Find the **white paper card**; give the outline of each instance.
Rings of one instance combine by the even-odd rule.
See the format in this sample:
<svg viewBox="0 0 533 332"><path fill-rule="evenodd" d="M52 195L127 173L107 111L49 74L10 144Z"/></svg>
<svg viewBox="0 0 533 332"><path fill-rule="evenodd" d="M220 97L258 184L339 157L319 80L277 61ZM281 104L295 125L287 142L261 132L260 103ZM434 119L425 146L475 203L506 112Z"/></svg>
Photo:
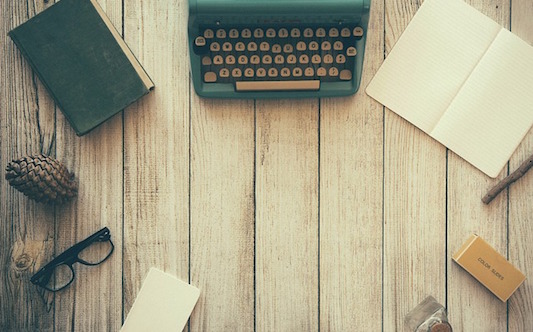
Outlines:
<svg viewBox="0 0 533 332"><path fill-rule="evenodd" d="M508 160L533 123L533 94L530 90L533 83L533 48L522 40L461 0L425 0L369 85L366 90L369 95L431 136L491 177L496 177Z"/></svg>
<svg viewBox="0 0 533 332"><path fill-rule="evenodd" d="M121 329L122 332L169 331L182 331L185 326L200 295L200 290L182 281L171 275L154 268L151 268Z"/></svg>

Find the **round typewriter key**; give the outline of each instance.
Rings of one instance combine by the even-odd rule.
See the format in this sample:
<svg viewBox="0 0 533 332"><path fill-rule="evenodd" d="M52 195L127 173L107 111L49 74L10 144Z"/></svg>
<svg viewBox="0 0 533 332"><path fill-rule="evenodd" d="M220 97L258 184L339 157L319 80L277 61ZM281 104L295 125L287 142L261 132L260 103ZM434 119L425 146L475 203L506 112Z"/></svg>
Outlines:
<svg viewBox="0 0 533 332"><path fill-rule="evenodd" d="M344 47L343 43L340 41L335 41L333 45L333 49L338 51L343 49Z"/></svg>
<svg viewBox="0 0 533 332"><path fill-rule="evenodd" d="M232 45L232 44L228 42L224 42L222 46L222 50L227 52L232 51L233 46Z"/></svg>
<svg viewBox="0 0 533 332"><path fill-rule="evenodd" d="M210 57L208 56L204 56L202 59L202 65L208 66L212 64L212 61Z"/></svg>
<svg viewBox="0 0 533 332"><path fill-rule="evenodd" d="M311 28L307 28L305 29L304 29L303 33L304 37L309 38L313 37L314 33L312 29Z"/></svg>
<svg viewBox="0 0 533 332"><path fill-rule="evenodd" d="M256 72L256 76L259 77L265 77L266 75L266 70L263 68L258 68Z"/></svg>
<svg viewBox="0 0 533 332"><path fill-rule="evenodd" d="M203 34L204 38L209 39L214 38L214 33L212 29L206 29Z"/></svg>
<svg viewBox="0 0 533 332"><path fill-rule="evenodd" d="M251 68L246 68L244 72L245 77L252 78L250 77L254 77L254 70Z"/></svg>
<svg viewBox="0 0 533 332"><path fill-rule="evenodd" d="M300 36L300 29L296 28L292 28L291 31L291 37L294 38L299 38Z"/></svg>
<svg viewBox="0 0 533 332"><path fill-rule="evenodd" d="M225 60L226 64L232 65L235 64L235 57L232 55L228 55Z"/></svg>
<svg viewBox="0 0 533 332"><path fill-rule="evenodd" d="M244 43L242 42L237 42L235 45L235 50L241 52L245 51L246 48Z"/></svg>
<svg viewBox="0 0 533 332"><path fill-rule="evenodd" d="M289 34L288 35L288 30L285 28L281 28L278 33L278 36L281 38L287 38Z"/></svg>
<svg viewBox="0 0 533 332"><path fill-rule="evenodd" d="M305 51L307 47L306 43L302 41L301 41L297 43L296 48L299 51Z"/></svg>
<svg viewBox="0 0 533 332"><path fill-rule="evenodd" d="M268 55L264 55L262 59L262 63L265 64L271 64L272 62L272 58L271 56L267 54Z"/></svg>
<svg viewBox="0 0 533 332"><path fill-rule="evenodd" d="M258 55L252 55L250 58L250 63L254 64L258 64L260 63L260 59Z"/></svg>
<svg viewBox="0 0 533 332"><path fill-rule="evenodd" d="M211 83L216 82L217 78L216 73L212 72L206 72L204 75L204 82L209 83Z"/></svg>
<svg viewBox="0 0 533 332"><path fill-rule="evenodd" d="M286 53L292 53L293 51L293 46L290 44L285 44L283 48L283 51Z"/></svg>
<svg viewBox="0 0 533 332"><path fill-rule="evenodd" d="M348 28L343 28L340 33L342 37L350 37L351 35L351 30Z"/></svg>
<svg viewBox="0 0 533 332"><path fill-rule="evenodd" d="M248 62L248 57L244 55L240 55L238 58L238 63L241 64L247 64Z"/></svg>
<svg viewBox="0 0 533 332"><path fill-rule="evenodd" d="M290 64L296 64L297 60L296 56L293 54L291 54L287 56L287 63Z"/></svg>
<svg viewBox="0 0 533 332"><path fill-rule="evenodd" d="M304 74L306 77L310 77L314 76L314 69L311 67L307 67L304 72Z"/></svg>
<svg viewBox="0 0 533 332"><path fill-rule="evenodd" d="M220 77L225 78L229 77L230 72L229 71L227 68L222 68L219 72Z"/></svg>
<svg viewBox="0 0 533 332"><path fill-rule="evenodd" d="M276 30L272 28L268 28L266 31L266 37L271 38L275 38L276 36Z"/></svg>
<svg viewBox="0 0 533 332"><path fill-rule="evenodd" d="M309 44L309 50L315 51L319 49L319 44L315 41L311 41Z"/></svg>
<svg viewBox="0 0 533 332"><path fill-rule="evenodd" d="M351 80L352 76L352 72L349 70L345 69L341 71L339 76L341 80L346 80L344 81Z"/></svg>
<svg viewBox="0 0 533 332"><path fill-rule="evenodd" d="M264 33L262 29L258 28L257 27L254 31L254 37L257 38L263 38Z"/></svg>
<svg viewBox="0 0 533 332"><path fill-rule="evenodd" d="M356 55L357 53L357 51L355 47L348 47L346 51L346 55L350 57L352 57Z"/></svg>
<svg viewBox="0 0 533 332"><path fill-rule="evenodd" d="M336 57L336 63L340 64L344 64L346 61L346 59L344 55L342 54L338 54Z"/></svg>
<svg viewBox="0 0 533 332"><path fill-rule="evenodd" d="M212 42L210 45L210 49L212 52L216 52L220 51L220 44L217 42Z"/></svg>
<svg viewBox="0 0 533 332"><path fill-rule="evenodd" d="M339 32L337 28L330 28L328 33L329 37L337 37L339 36Z"/></svg>
<svg viewBox="0 0 533 332"><path fill-rule="evenodd" d="M355 27L353 31L354 38L355 37L359 37L363 36L363 29L360 27Z"/></svg>
<svg viewBox="0 0 533 332"><path fill-rule="evenodd" d="M268 72L268 76L271 77L277 77L278 75L278 70L275 68L269 68Z"/></svg>
<svg viewBox="0 0 533 332"><path fill-rule="evenodd" d="M324 28L318 28L316 31L316 36L322 38L320 37L325 37L326 35L326 33Z"/></svg>
<svg viewBox="0 0 533 332"><path fill-rule="evenodd" d="M216 65L224 64L223 63L224 61L221 55L216 55L213 59L213 63Z"/></svg>
<svg viewBox="0 0 533 332"><path fill-rule="evenodd" d="M247 28L246 28L242 30L241 35L244 38L250 38L251 36L251 30Z"/></svg>
<svg viewBox="0 0 533 332"><path fill-rule="evenodd" d="M232 77L239 78L242 76L242 72L241 69L237 68L234 68L232 71Z"/></svg>
<svg viewBox="0 0 533 332"><path fill-rule="evenodd" d="M204 37L200 36L196 37L195 41L195 45L199 47L202 47L206 45L206 41Z"/></svg>
<svg viewBox="0 0 533 332"><path fill-rule="evenodd" d="M254 42L250 42L249 44L248 42L247 50L251 52L253 52L257 51L257 44Z"/></svg>
<svg viewBox="0 0 533 332"><path fill-rule="evenodd" d="M262 52L268 52L270 48L270 44L266 42L261 42L259 48Z"/></svg>
<svg viewBox="0 0 533 332"><path fill-rule="evenodd" d="M223 29L218 29L216 32L216 37L221 39L226 38L226 31Z"/></svg>
<svg viewBox="0 0 533 332"><path fill-rule="evenodd" d="M233 39L237 38L239 37L239 33L237 29L230 29L229 32L229 37Z"/></svg>

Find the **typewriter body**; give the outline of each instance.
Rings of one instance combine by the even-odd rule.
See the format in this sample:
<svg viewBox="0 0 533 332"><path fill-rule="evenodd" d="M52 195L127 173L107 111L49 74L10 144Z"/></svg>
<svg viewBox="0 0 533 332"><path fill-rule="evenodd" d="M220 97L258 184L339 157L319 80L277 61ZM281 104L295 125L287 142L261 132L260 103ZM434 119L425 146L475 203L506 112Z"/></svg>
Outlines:
<svg viewBox="0 0 533 332"><path fill-rule="evenodd" d="M325 97L349 95L355 93L360 85L369 15L370 0L189 0L189 15L188 30L192 76L195 90L199 96L219 98L278 98L301 97Z"/></svg>

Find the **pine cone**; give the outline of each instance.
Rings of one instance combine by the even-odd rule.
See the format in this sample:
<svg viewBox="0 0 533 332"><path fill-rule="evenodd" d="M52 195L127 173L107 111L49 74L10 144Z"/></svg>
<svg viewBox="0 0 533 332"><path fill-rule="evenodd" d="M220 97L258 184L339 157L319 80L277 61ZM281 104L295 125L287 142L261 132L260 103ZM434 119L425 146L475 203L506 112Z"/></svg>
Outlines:
<svg viewBox="0 0 533 332"><path fill-rule="evenodd" d="M7 164L5 178L11 186L38 202L47 203L55 203L62 204L77 194L77 184L74 180L74 175L68 172L67 168L62 164L56 160L46 155L41 154L39 155L26 156Z"/></svg>

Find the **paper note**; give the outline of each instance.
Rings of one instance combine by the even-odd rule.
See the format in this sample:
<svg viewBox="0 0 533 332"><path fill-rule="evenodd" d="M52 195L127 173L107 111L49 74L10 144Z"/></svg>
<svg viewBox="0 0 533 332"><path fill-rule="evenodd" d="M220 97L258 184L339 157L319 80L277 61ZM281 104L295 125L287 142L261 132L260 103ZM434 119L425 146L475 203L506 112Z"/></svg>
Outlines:
<svg viewBox="0 0 533 332"><path fill-rule="evenodd" d="M365 91L372 97L416 126L446 146L489 176L496 177L508 160L533 123L533 95L530 91L533 81L533 47L476 10L461 0L426 0L406 29Z"/></svg>
<svg viewBox="0 0 533 332"><path fill-rule="evenodd" d="M166 331L182 331L186 324L199 297L200 292L198 288L192 286L182 281L171 275L154 268L151 268L127 317L121 330L123 332Z"/></svg>

